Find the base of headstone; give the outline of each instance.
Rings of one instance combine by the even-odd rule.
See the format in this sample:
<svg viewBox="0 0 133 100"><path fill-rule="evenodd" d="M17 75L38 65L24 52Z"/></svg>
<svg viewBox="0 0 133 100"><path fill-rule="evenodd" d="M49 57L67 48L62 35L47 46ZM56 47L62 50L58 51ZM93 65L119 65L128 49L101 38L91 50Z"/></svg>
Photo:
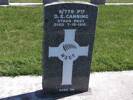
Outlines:
<svg viewBox="0 0 133 100"><path fill-rule="evenodd" d="M0 0L0 5L9 5L9 1L7 0Z"/></svg>
<svg viewBox="0 0 133 100"><path fill-rule="evenodd" d="M71 91L66 92L52 91L48 91L43 89L42 92L46 97L54 97L52 98L60 97L65 97L73 95L80 94L86 92L92 93L89 91L91 90L83 91L77 91L69 92ZM58 99L59 98L57 98L57 99Z"/></svg>

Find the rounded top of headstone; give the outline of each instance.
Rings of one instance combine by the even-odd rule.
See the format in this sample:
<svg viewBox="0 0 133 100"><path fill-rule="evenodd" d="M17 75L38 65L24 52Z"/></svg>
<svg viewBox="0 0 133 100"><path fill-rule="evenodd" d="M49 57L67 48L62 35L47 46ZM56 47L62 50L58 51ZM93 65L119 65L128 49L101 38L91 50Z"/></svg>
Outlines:
<svg viewBox="0 0 133 100"><path fill-rule="evenodd" d="M47 6L53 6L51 5L55 6L54 5L67 4L76 4L87 5L97 7L97 5L87 2L82 2L84 1L80 2L82 1L74 1L72 2L54 2L46 4L44 5Z"/></svg>
<svg viewBox="0 0 133 100"><path fill-rule="evenodd" d="M58 0L43 0L43 3L46 4L54 2L58 2Z"/></svg>

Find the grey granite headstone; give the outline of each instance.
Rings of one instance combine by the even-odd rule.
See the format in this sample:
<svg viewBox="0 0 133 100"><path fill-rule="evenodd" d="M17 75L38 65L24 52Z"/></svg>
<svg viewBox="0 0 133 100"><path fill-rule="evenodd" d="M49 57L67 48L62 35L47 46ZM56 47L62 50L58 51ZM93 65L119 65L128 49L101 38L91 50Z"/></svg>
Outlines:
<svg viewBox="0 0 133 100"><path fill-rule="evenodd" d="M107 0L91 0L91 3L100 5L101 4L105 4Z"/></svg>
<svg viewBox="0 0 133 100"><path fill-rule="evenodd" d="M0 5L8 5L9 4L8 0L0 0Z"/></svg>
<svg viewBox="0 0 133 100"><path fill-rule="evenodd" d="M43 0L43 3L46 4L59 1L60 0Z"/></svg>
<svg viewBox="0 0 133 100"><path fill-rule="evenodd" d="M95 34L96 21L97 17L97 10L98 10L97 6L89 3L69 3L71 2L64 3L59 2L59 3L46 4L45 7L45 25L44 23L45 29L44 27L45 33L44 37L43 50L43 67L44 71L43 76L43 88L46 93L71 92L80 92L87 91L88 89L89 78L91 65L93 46Z"/></svg>

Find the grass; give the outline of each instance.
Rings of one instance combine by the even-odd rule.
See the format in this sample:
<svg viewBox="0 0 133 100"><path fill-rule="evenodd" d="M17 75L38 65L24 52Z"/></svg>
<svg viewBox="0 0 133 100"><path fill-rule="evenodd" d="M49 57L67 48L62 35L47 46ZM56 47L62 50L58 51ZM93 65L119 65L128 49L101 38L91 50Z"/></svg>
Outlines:
<svg viewBox="0 0 133 100"><path fill-rule="evenodd" d="M133 0L107 0L107 2L114 3L132 3L133 1ZM89 2L92 0L63 0L66 1L88 1L86 2L90 1ZM62 0L60 0L60 1L61 1Z"/></svg>
<svg viewBox="0 0 133 100"><path fill-rule="evenodd" d="M21 3L26 2L34 2L32 3L36 2L34 3L38 2L37 3L44 1L42 0L10 0L10 2L16 2L17 4L17 2Z"/></svg>
<svg viewBox="0 0 133 100"><path fill-rule="evenodd" d="M42 43L43 31L42 29L43 23L42 7L35 8L25 7L9 7L5 8L0 8L0 76L4 75L7 76L26 75L30 74L35 75L39 75L42 73L41 62ZM100 6L98 19L97 24L97 28L95 44L93 55L92 70L95 71L116 71L129 70L133 70L133 15L133 6Z"/></svg>
<svg viewBox="0 0 133 100"><path fill-rule="evenodd" d="M93 63L92 65L93 71L116 71L129 70L133 70L133 33L132 35L133 31L133 6L112 6L104 7L105 6L101 7L100 8L97 25L97 30L95 46L93 58Z"/></svg>
<svg viewBox="0 0 133 100"><path fill-rule="evenodd" d="M133 3L133 0L106 0L109 2L120 3L118 2L123 3Z"/></svg>
<svg viewBox="0 0 133 100"><path fill-rule="evenodd" d="M42 23L43 25L42 16L42 11L41 7L37 8L32 8L11 7L7 8L0 8L0 75L11 75L30 74L40 74L41 70L41 52L42 34Z"/></svg>

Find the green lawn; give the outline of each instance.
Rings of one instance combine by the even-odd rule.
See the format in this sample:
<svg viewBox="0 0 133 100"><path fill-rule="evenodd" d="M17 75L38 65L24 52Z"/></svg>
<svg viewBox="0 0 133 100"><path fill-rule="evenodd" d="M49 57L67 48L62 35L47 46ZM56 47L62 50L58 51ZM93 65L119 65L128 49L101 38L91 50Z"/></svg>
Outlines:
<svg viewBox="0 0 133 100"><path fill-rule="evenodd" d="M35 74L37 75L42 73L41 64L41 58L42 46L43 28L42 30L43 22L42 7L38 7L33 8L27 7L12 7L2 8L1 6L0 11L0 76L5 75L13 75L11 76L20 75ZM92 70L95 71L114 71L129 70L133 70L133 10L133 6L101 6L99 10L99 14L97 23L97 27L96 38L93 57Z"/></svg>
<svg viewBox="0 0 133 100"><path fill-rule="evenodd" d="M123 3L133 3L133 0L106 0L109 2L120 3L118 2Z"/></svg>
<svg viewBox="0 0 133 100"><path fill-rule="evenodd" d="M28 8L20 7L10 7L8 8L0 8L0 75L10 75L29 74L37 74L41 73L41 57L42 29L43 22L42 21L42 9L41 7L37 8L36 7L34 8L26 7Z"/></svg>
<svg viewBox="0 0 133 100"><path fill-rule="evenodd" d="M107 6L109 7L102 6L104 7L100 7L99 12L98 20L97 25L96 39L94 52L93 59L93 63L92 65L93 71L109 71L116 70L114 71L123 70L133 70L133 6Z"/></svg>
<svg viewBox="0 0 133 100"><path fill-rule="evenodd" d="M116 3L132 3L133 1L133 0L107 0L107 2ZM88 2L89 1L90 3L90 0L62 0L64 1L87 1ZM60 1L61 1L61 0L60 0Z"/></svg>
<svg viewBox="0 0 133 100"><path fill-rule="evenodd" d="M15 3L20 2L20 3L23 2L34 2L32 3L37 2L38 3L44 1L42 0L10 0L10 2L17 2Z"/></svg>

